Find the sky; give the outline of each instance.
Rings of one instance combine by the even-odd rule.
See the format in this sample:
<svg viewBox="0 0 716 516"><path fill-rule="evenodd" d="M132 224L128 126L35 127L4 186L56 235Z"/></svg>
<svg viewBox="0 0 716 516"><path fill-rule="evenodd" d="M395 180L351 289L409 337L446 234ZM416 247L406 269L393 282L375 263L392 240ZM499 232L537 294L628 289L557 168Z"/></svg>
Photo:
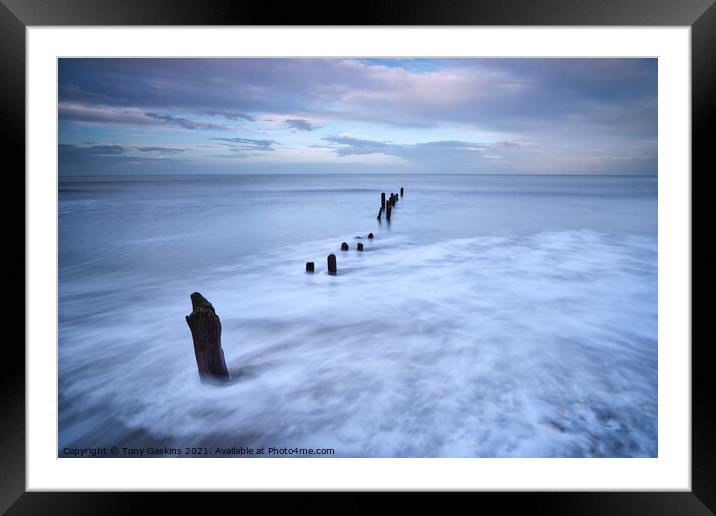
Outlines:
<svg viewBox="0 0 716 516"><path fill-rule="evenodd" d="M59 59L59 174L64 175L130 175L274 173L604 174L657 175L657 59L359 59L355 58L269 59L65 59Z"/></svg>

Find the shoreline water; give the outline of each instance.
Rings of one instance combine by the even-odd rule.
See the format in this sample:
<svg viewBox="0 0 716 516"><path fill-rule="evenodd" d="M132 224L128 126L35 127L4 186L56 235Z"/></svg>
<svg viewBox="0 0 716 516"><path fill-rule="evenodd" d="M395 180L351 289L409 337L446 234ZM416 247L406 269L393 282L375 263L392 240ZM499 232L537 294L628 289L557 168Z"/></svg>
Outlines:
<svg viewBox="0 0 716 516"><path fill-rule="evenodd" d="M286 445L335 448L340 456L656 456L656 177L623 182L618 175L597 179L506 179L385 176L376 188L368 177L311 177L314 185L297 176L260 179L245 177L202 181L206 189L173 188L170 181L136 181L133 187L60 192L60 446L142 444ZM189 312L188 293L204 290L222 319L227 366L241 374L226 390L200 387L184 317ZM328 277L322 259L346 238L370 231L377 236L362 253L338 254L340 275ZM391 227L375 222L379 193L385 184L407 189ZM316 258L316 276L303 273L305 262ZM147 183L165 186L145 191Z"/></svg>

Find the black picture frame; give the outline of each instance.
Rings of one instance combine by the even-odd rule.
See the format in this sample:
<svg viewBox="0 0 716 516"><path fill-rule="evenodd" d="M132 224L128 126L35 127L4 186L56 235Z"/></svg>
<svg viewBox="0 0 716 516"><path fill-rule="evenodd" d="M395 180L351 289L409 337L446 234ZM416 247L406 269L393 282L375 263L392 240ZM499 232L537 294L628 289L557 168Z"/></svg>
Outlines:
<svg viewBox="0 0 716 516"><path fill-rule="evenodd" d="M569 0L518 0L484 1L396 0L350 5L333 2L289 3L201 0L0 0L1 118L7 175L18 179L25 167L25 30L27 26L140 25L464 25L691 26L692 53L692 167L690 171L692 190L692 273L716 265L716 259L696 260L700 243L693 238L695 223L713 229L716 225L716 217L704 202L696 203L696 197L709 194L706 179L716 169L707 129L716 118L716 7L713 0L607 0L576 2ZM477 493L476 509L486 501L497 502L502 510L518 509L557 514L709 514L716 511L716 448L711 437L716 436L712 393L716 391L707 354L711 339L696 339L694 315L702 311L702 325L707 305L696 306L692 300L692 342L683 342L692 349L692 488L691 492ZM147 508L147 502L160 502L163 512L183 514L188 510L186 493L129 493L25 492L25 351L10 337L3 344L3 367L0 376L2 416L0 426L0 510L12 514L114 514ZM314 512L323 506L337 508L341 513L375 509L383 503L379 494L352 494L336 502L290 502L292 511L302 508ZM246 493L222 494L211 494L214 502L229 503L237 510L244 510L226 497L249 497L252 503L266 503L266 495ZM6 253L6 271L20 270L19 261L27 259L24 252ZM716 285L713 275L703 274L693 293L712 291ZM6 222L20 232L16 209L5 208ZM415 497L423 509L431 509L423 496ZM24 192L24 180L16 189ZM699 188L693 188L697 174Z"/></svg>

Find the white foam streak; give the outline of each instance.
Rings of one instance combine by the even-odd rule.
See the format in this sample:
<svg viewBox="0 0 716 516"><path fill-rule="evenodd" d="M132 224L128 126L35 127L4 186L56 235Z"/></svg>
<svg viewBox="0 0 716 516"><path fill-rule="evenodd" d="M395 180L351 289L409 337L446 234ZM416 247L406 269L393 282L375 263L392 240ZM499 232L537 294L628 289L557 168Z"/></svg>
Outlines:
<svg viewBox="0 0 716 516"><path fill-rule="evenodd" d="M201 288L222 319L224 352L235 379L225 388L199 384L185 315L190 310L185 285L167 282L160 291L138 293L130 305L110 298L112 317L98 315L97 325L69 318L60 328L61 402L61 446L114 441L177 445L334 447L339 456L655 456L657 452L656 408L657 354L656 238L648 235L618 234L587 230L568 230L509 236L484 236L423 243L397 232L377 234L373 241L364 240L365 253L334 251L338 237L302 243L300 255L293 246L274 248L208 274ZM337 252L339 276L326 275L325 255ZM63 293L69 306L73 288L82 300L81 285L65 285ZM301 273L306 260L316 260L316 275Z"/></svg>

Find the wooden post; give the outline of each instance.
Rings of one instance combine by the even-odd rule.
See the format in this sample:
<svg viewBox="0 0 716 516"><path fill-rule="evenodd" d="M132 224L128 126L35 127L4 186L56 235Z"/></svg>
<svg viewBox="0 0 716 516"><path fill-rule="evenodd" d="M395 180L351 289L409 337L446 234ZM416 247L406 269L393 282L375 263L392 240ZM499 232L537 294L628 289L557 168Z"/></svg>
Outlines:
<svg viewBox="0 0 716 516"><path fill-rule="evenodd" d="M307 262L306 265L306 272L308 272L313 273L315 269L314 262Z"/></svg>
<svg viewBox="0 0 716 516"><path fill-rule="evenodd" d="M389 223L390 221L392 208L390 203L389 202L386 206L386 219Z"/></svg>
<svg viewBox="0 0 716 516"><path fill-rule="evenodd" d="M328 273L332 275L337 275L336 257L334 254L330 254L327 258L328 269Z"/></svg>
<svg viewBox="0 0 716 516"><path fill-rule="evenodd" d="M230 375L226 366L223 351L221 345L221 322L212 305L199 292L195 292L190 295L193 312L185 318L191 331L199 374L202 382L211 379L226 381L230 379Z"/></svg>
<svg viewBox="0 0 716 516"><path fill-rule="evenodd" d="M379 210L377 217L377 220L381 221L381 215L383 211L383 210L382 206Z"/></svg>
<svg viewBox="0 0 716 516"><path fill-rule="evenodd" d="M402 186L400 189L400 197L403 197L404 193L404 189Z"/></svg>
<svg viewBox="0 0 716 516"><path fill-rule="evenodd" d="M381 192L381 209L383 210L385 209L386 201L386 195L384 191L382 194Z"/></svg>
<svg viewBox="0 0 716 516"><path fill-rule="evenodd" d="M369 233L367 238L369 239L373 239L374 237L373 233L371 233L373 232Z"/></svg>
<svg viewBox="0 0 716 516"><path fill-rule="evenodd" d="M341 250L344 251L348 251L349 249L349 247L347 243L346 242L342 242L341 246Z"/></svg>
<svg viewBox="0 0 716 516"><path fill-rule="evenodd" d="M362 243L358 243L357 246L357 250L361 252L364 250L364 247Z"/></svg>

